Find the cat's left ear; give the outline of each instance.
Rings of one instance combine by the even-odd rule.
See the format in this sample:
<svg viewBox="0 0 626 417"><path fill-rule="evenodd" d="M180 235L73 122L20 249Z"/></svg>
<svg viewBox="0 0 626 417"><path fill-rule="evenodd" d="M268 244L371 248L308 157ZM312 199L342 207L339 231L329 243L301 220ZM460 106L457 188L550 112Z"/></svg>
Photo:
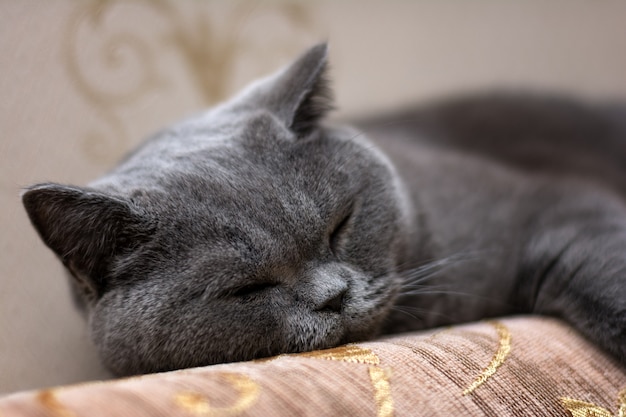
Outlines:
<svg viewBox="0 0 626 417"><path fill-rule="evenodd" d="M308 50L286 68L270 77L253 84L241 97L248 105L259 106L269 110L282 121L298 136L305 136L317 127L320 120L334 107L332 93L326 76L328 48L326 44L319 44Z"/></svg>
<svg viewBox="0 0 626 417"><path fill-rule="evenodd" d="M152 229L149 219L145 218L130 201L103 193L92 189L48 183L31 186L22 193L23 204L33 225L46 245L55 252L72 273L88 297L102 295L107 284L107 279L115 257L130 250L138 244L149 240Z"/></svg>

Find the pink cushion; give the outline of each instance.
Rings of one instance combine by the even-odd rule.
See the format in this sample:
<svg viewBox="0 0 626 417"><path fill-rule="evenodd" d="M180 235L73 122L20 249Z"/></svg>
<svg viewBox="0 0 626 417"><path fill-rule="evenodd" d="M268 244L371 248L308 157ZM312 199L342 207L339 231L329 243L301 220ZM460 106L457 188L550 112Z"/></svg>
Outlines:
<svg viewBox="0 0 626 417"><path fill-rule="evenodd" d="M583 338L569 326L557 320L537 317L516 317L395 336L372 342L354 344L328 350L295 355L285 355L258 361L218 365L102 382L96 382L10 395L0 399L0 416L102 417L117 416L367 416L462 416L466 415L523 416L619 416L626 416L626 371L624 367Z"/></svg>

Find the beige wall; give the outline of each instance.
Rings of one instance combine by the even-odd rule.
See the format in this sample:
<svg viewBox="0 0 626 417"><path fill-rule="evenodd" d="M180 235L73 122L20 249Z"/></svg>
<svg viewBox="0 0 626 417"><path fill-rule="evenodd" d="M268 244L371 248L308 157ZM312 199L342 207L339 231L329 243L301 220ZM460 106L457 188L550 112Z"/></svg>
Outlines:
<svg viewBox="0 0 626 417"><path fill-rule="evenodd" d="M83 184L100 174L147 133L225 97L254 77L268 72L318 40L330 39L332 71L341 115L372 112L445 93L501 85L567 90L594 97L626 96L626 2L581 0L505 2L497 1L357 1L275 2L178 1L20 0L0 3L0 393L105 376L86 335L83 319L73 310L62 268L33 232L19 203L19 188L40 180Z"/></svg>

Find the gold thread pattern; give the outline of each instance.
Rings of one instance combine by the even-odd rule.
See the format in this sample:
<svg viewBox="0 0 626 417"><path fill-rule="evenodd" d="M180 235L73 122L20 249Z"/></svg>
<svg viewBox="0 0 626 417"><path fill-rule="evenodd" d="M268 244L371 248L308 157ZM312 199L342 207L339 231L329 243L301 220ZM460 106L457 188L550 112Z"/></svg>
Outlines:
<svg viewBox="0 0 626 417"><path fill-rule="evenodd" d="M323 359L354 363L358 363L374 365L379 365L380 361L377 355L370 350L354 345L347 345L335 348L309 352L299 354L299 356Z"/></svg>
<svg viewBox="0 0 626 417"><path fill-rule="evenodd" d="M623 388L618 394L618 417L626 417L626 388Z"/></svg>
<svg viewBox="0 0 626 417"><path fill-rule="evenodd" d="M390 376L388 371L380 367L380 359L374 352L369 349L354 345L346 345L335 348L298 354L298 356L329 360L352 363L369 364L368 373L374 389L374 394L377 411L377 417L391 417L394 413L394 407L389 380Z"/></svg>
<svg viewBox="0 0 626 417"><path fill-rule="evenodd" d="M591 403L567 397L561 397L560 401L563 407L574 417L616 417L609 410ZM617 400L618 412L617 417L626 417L626 388L623 388L618 394Z"/></svg>
<svg viewBox="0 0 626 417"><path fill-rule="evenodd" d="M389 375L387 371L378 366L369 366L369 375L375 390L375 399L377 407L377 417L389 417L393 416L394 409L389 381Z"/></svg>
<svg viewBox="0 0 626 417"><path fill-rule="evenodd" d="M492 376L493 376L499 367L503 364L511 350L511 334L507 327L501 323L493 321L489 323L494 326L498 334L499 340L499 347L489 364L482 372L463 392L464 397L471 394Z"/></svg>
<svg viewBox="0 0 626 417"><path fill-rule="evenodd" d="M574 399L567 397L561 397L560 399L561 403L565 409L571 413L572 417L614 417L612 413L605 409L594 404Z"/></svg>
<svg viewBox="0 0 626 417"><path fill-rule="evenodd" d="M50 411L54 417L76 417L76 414L64 406L58 399L55 394L54 390L43 390L38 393L36 397L40 404Z"/></svg>
<svg viewBox="0 0 626 417"><path fill-rule="evenodd" d="M174 402L180 407L192 414L199 416L213 417L230 416L237 415L248 409L258 400L260 389L259 385L246 375L238 373L223 372L218 374L239 392L239 396L234 404L229 407L222 407L218 408L212 406L206 396L200 393L192 392L181 392L175 395Z"/></svg>

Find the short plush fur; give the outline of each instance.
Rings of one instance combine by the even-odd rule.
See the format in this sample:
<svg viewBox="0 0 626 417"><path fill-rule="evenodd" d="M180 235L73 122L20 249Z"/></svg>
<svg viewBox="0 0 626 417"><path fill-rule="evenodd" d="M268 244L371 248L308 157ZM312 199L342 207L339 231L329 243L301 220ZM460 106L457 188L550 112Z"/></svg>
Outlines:
<svg viewBox="0 0 626 417"><path fill-rule="evenodd" d="M23 193L23 203L37 232L71 272L76 290L85 300L92 337L106 366L119 375L145 373L331 347L385 334L514 313L533 313L559 315L622 361L626 358L626 111L618 106L588 106L565 99L524 94L494 94L453 100L360 122L360 130L323 122L332 105L326 73L327 46L318 44L277 74L252 84L232 100L156 134L109 173L84 188L49 183L32 186Z"/></svg>

